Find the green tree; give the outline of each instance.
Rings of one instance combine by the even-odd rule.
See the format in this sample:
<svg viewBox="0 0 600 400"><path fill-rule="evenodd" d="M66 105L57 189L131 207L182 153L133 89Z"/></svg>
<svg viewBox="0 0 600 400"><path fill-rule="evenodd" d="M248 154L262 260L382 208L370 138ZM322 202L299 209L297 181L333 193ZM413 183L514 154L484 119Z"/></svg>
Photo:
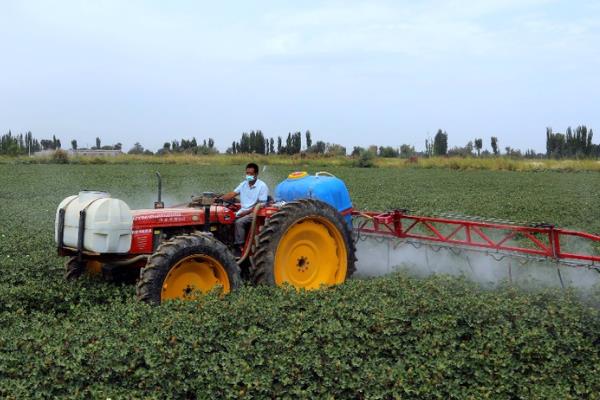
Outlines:
<svg viewBox="0 0 600 400"><path fill-rule="evenodd" d="M266 148L266 144L264 136L261 130L256 131L254 148L252 149L254 153L261 154L265 154L267 149Z"/></svg>
<svg viewBox="0 0 600 400"><path fill-rule="evenodd" d="M3 135L0 139L0 153L3 154L13 155L13 151L17 152L17 147L15 142L14 142L11 130L9 130L7 134Z"/></svg>
<svg viewBox="0 0 600 400"><path fill-rule="evenodd" d="M469 141L465 146L461 147L454 147L452 148L447 151L447 155L453 157L457 156L464 157L469 157L473 155L473 150L474 146L472 141Z"/></svg>
<svg viewBox="0 0 600 400"><path fill-rule="evenodd" d="M285 153L289 155L291 155L293 151L293 145L291 132L289 132L287 138L286 137Z"/></svg>
<svg viewBox="0 0 600 400"><path fill-rule="evenodd" d="M77 150L78 146L77 140L73 139L71 142L71 146L73 150Z"/></svg>
<svg viewBox="0 0 600 400"><path fill-rule="evenodd" d="M351 154L352 157L359 157L362 152L366 151L363 147L359 146L354 146L352 151Z"/></svg>
<svg viewBox="0 0 600 400"><path fill-rule="evenodd" d="M40 142L43 151L44 150L49 150L53 148L53 145L52 140L45 139L41 139ZM16 143L15 144L16 146Z"/></svg>
<svg viewBox="0 0 600 400"><path fill-rule="evenodd" d="M491 145L493 153L495 156L499 155L498 141L497 137L492 136L491 139Z"/></svg>
<svg viewBox="0 0 600 400"><path fill-rule="evenodd" d="M99 137L96 137L96 149L100 149L101 147L101 141Z"/></svg>
<svg viewBox="0 0 600 400"><path fill-rule="evenodd" d="M311 149L314 149L314 153L319 154L324 154L326 150L326 143L322 141L317 141L315 145L311 146Z"/></svg>
<svg viewBox="0 0 600 400"><path fill-rule="evenodd" d="M332 156L346 156L347 152L345 147L341 145L333 143L327 143L326 148L326 154Z"/></svg>
<svg viewBox="0 0 600 400"><path fill-rule="evenodd" d="M479 158L481 151L483 142L481 138L476 138L474 141L475 148L477 151L477 155Z"/></svg>
<svg viewBox="0 0 600 400"><path fill-rule="evenodd" d="M31 131L28 131L26 135L26 142L27 150L30 156L32 150L33 138Z"/></svg>
<svg viewBox="0 0 600 400"><path fill-rule="evenodd" d="M249 153L250 151L250 135L244 132L241 137L238 148L238 152L241 153Z"/></svg>
<svg viewBox="0 0 600 400"><path fill-rule="evenodd" d="M399 155L398 151L392 147L390 146L380 146L378 151L378 155L381 157L386 158L391 158L398 157Z"/></svg>
<svg viewBox="0 0 600 400"><path fill-rule="evenodd" d="M309 149L311 147L312 143L311 134L309 130L308 129L305 133L306 143L306 149Z"/></svg>
<svg viewBox="0 0 600 400"><path fill-rule="evenodd" d="M255 131L251 131L249 135L249 146L248 153L251 153L256 152L256 133Z"/></svg>
<svg viewBox="0 0 600 400"><path fill-rule="evenodd" d="M425 140L425 155L426 153L427 157L431 157L434 153L433 152L433 141L430 139L432 138L429 138Z"/></svg>
<svg viewBox="0 0 600 400"><path fill-rule="evenodd" d="M144 147L138 142L136 142L132 148L128 151L128 154L143 154L144 152Z"/></svg>
<svg viewBox="0 0 600 400"><path fill-rule="evenodd" d="M409 158L415 155L416 152L414 146L413 146L406 144L402 144L400 147L400 157L405 158Z"/></svg>
<svg viewBox="0 0 600 400"><path fill-rule="evenodd" d="M302 145L301 140L302 136L301 132L297 131L299 132L295 132L293 136L293 154L299 154L302 150Z"/></svg>
<svg viewBox="0 0 600 400"><path fill-rule="evenodd" d="M433 149L433 154L437 156L442 156L447 155L448 147L448 136L446 132L439 129L434 138Z"/></svg>
<svg viewBox="0 0 600 400"><path fill-rule="evenodd" d="M559 133L553 133L552 128L548 127L546 130L546 154L548 158L552 157L556 158L560 158L564 156L568 155L567 139L566 135Z"/></svg>

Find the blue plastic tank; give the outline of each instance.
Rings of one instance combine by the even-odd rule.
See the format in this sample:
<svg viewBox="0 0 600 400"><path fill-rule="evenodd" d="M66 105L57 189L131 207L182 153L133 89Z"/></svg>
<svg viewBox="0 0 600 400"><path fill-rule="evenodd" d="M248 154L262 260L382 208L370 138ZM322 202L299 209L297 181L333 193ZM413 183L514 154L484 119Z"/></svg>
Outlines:
<svg viewBox="0 0 600 400"><path fill-rule="evenodd" d="M314 175L310 175L306 172L294 172L289 175L287 179L281 182L275 189L275 200L288 202L303 199L316 199L328 203L340 212L351 226L352 221L351 216L352 204L348 190L342 180L326 172L318 172Z"/></svg>

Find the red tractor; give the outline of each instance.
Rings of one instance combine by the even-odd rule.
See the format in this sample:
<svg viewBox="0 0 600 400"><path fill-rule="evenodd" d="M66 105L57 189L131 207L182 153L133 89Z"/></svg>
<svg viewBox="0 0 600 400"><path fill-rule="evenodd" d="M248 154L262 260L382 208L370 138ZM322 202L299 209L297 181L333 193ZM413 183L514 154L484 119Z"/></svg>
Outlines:
<svg viewBox="0 0 600 400"><path fill-rule="evenodd" d="M74 278L85 272L100 273L109 278L133 277L137 282L137 295L140 300L153 304L169 299L193 297L197 291L206 292L218 287L226 293L239 287L243 279L256 284L279 285L287 283L297 288L312 289L344 282L356 269L356 251L354 239L372 253L367 241L374 238L377 244L387 242L387 257L369 258L369 265L361 265L367 272L371 264L391 259L388 253L399 244L411 244L417 248L425 244L437 252L443 247L453 252L464 250L483 253L500 261L505 257L571 267L561 272L562 268L539 269L557 276L561 286L598 282L598 275L588 270L600 272L600 235L561 228L550 224L517 224L507 221L485 221L480 218L464 218L416 215L406 210L379 212L353 210L347 188L340 179L323 172L311 176L304 172L295 172L278 185L275 191L275 200L256 206L241 257L235 258L231 250L234 239L234 225L239 204L221 201L212 193L205 193L186 204L165 208L161 200L161 181L159 176L159 197L153 209L131 210L123 201L111 198L107 193L83 191L60 202L56 215L55 236L60 255L69 257L66 263L67 278ZM513 269L509 261L505 275L512 281Z"/></svg>
<svg viewBox="0 0 600 400"><path fill-rule="evenodd" d="M287 283L297 288L311 289L343 283L355 270L355 252L350 221L352 210L348 192L342 181L328 174L309 176L305 173L294 173L277 188L277 202L270 201L256 206L241 257L235 258L232 252L234 225L239 204L220 200L215 194L209 193L193 198L189 204L165 208L161 200L161 181L159 173L159 196L154 209L130 210L125 203L102 192L84 192L67 198L58 206L55 234L59 255L69 257L66 263L66 278L75 278L86 272L114 276L132 271L137 277L137 295L140 300L157 305L164 300L193 297L196 291L207 292L218 286L225 294L238 288L244 279L257 284L279 285Z"/></svg>

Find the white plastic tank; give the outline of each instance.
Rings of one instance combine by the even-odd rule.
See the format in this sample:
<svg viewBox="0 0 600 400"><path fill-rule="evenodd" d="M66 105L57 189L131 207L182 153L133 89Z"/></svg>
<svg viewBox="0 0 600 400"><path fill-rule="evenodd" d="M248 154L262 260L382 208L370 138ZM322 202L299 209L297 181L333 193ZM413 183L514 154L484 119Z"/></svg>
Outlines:
<svg viewBox="0 0 600 400"><path fill-rule="evenodd" d="M80 215L80 211L85 210L86 214L83 246L85 250L101 253L126 253L130 250L132 235L133 216L127 204L122 200L111 198L108 193L96 191L83 191L76 195L67 197L59 205L56 213L55 228L55 240L58 244L59 213L61 209L65 209L63 244L68 247L77 248Z"/></svg>

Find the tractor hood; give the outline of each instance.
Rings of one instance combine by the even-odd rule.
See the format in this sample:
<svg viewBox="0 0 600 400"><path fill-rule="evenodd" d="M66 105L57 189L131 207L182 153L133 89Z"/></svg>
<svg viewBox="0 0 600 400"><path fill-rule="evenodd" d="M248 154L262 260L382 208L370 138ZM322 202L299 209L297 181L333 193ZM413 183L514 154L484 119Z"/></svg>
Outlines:
<svg viewBox="0 0 600 400"><path fill-rule="evenodd" d="M204 208L195 208L183 207L181 208L147 209L132 210L134 235L136 230L187 226L200 225L205 224L205 212ZM234 212L223 206L214 205L210 207L210 222L224 224L233 223L235 216Z"/></svg>
<svg viewBox="0 0 600 400"><path fill-rule="evenodd" d="M130 253L135 254L147 254L153 252L153 235L160 234L162 230L177 229L184 227L195 229L203 229L205 225L205 208L180 207L182 208L146 209L132 210L133 220L133 232ZM235 220L235 216L234 212L225 207L214 205L210 207L210 224L232 224Z"/></svg>

